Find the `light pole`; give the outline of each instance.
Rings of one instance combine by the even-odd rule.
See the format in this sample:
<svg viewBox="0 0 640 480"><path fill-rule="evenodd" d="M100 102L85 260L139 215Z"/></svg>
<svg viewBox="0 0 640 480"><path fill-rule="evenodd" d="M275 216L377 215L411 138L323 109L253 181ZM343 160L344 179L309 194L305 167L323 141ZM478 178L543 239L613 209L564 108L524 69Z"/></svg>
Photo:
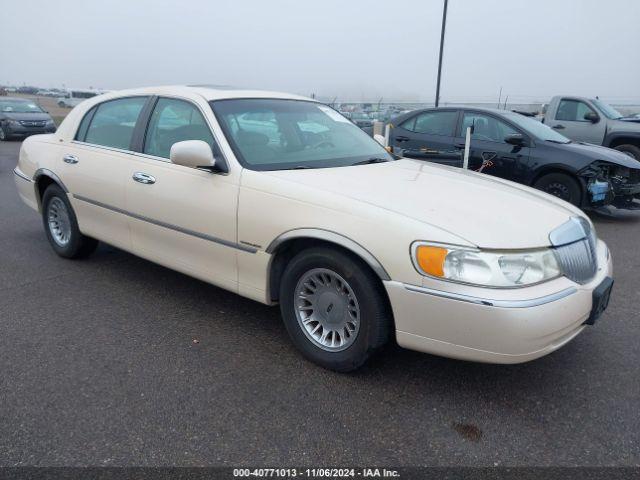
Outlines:
<svg viewBox="0 0 640 480"><path fill-rule="evenodd" d="M437 79L436 95L435 100L435 107L439 107L440 90L443 50L445 34L446 20L448 0L444 0L444 4L442 20L441 35L440 44L439 59Z"/></svg>

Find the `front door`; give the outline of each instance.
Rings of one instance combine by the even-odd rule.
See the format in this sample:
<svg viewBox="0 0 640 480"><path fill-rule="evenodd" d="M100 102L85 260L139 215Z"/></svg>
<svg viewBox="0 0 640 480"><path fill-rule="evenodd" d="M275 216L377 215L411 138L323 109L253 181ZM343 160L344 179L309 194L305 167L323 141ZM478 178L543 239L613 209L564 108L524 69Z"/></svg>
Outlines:
<svg viewBox="0 0 640 480"><path fill-rule="evenodd" d="M519 181L520 172L529 156L529 146L516 146L506 143L505 139L508 135L522 133L507 123L493 116L482 113L468 111L463 113L462 122L458 132L457 145L463 149L467 127L473 126L469 155L469 169L511 180Z"/></svg>
<svg viewBox="0 0 640 480"><path fill-rule="evenodd" d="M204 140L217 152L214 137L203 113L195 103L187 100L161 97L157 101L151 114L141 154L131 156L126 183L126 191L133 248L136 253L149 259L231 290L237 289L237 276L236 253L238 248L236 236L236 216L238 192L238 175L226 175L173 164L169 160L171 146L177 142L187 140Z"/></svg>
<svg viewBox="0 0 640 480"><path fill-rule="evenodd" d="M558 106L555 117L552 121L548 122L549 126L570 139L594 144L598 145L602 145L604 139L606 127L606 122L601 118L595 123L584 118L585 114L591 113L597 115L596 111L589 105L583 101L571 99L561 99Z"/></svg>

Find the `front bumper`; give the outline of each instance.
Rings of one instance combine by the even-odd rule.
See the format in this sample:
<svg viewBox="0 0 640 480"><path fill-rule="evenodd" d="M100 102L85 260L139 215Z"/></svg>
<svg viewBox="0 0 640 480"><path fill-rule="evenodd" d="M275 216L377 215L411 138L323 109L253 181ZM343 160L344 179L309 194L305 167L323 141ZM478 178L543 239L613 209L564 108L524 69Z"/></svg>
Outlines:
<svg viewBox="0 0 640 480"><path fill-rule="evenodd" d="M582 331L591 311L593 290L608 276L612 276L612 262L605 243L598 241L598 270L594 278L586 285L579 285L563 277L540 285L511 290L467 288L472 294L463 291L461 286L439 281L439 288L409 285L393 281L384 282L392 307L395 320L397 342L402 347L457 359L493 363L521 363L543 356L565 345ZM475 295L482 290L483 296Z"/></svg>
<svg viewBox="0 0 640 480"><path fill-rule="evenodd" d="M32 135L39 134L56 133L56 126L32 127L28 127L20 125L7 125L3 127L7 136L14 137L26 137Z"/></svg>

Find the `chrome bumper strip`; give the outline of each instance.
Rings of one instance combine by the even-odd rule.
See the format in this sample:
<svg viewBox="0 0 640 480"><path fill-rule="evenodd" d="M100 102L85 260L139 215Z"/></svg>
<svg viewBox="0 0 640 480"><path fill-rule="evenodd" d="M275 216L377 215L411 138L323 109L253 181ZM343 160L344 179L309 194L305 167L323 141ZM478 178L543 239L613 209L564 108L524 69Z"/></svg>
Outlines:
<svg viewBox="0 0 640 480"><path fill-rule="evenodd" d="M22 179L31 183L34 183L34 180L30 178L19 170L17 166L13 171L16 176Z"/></svg>
<svg viewBox="0 0 640 480"><path fill-rule="evenodd" d="M577 288L571 287L552 294L537 298L520 300L501 300L487 299L428 288L408 284L404 284L404 288L410 291L434 296L487 306L503 308L527 308L539 306L559 300L577 292Z"/></svg>
<svg viewBox="0 0 640 480"><path fill-rule="evenodd" d="M78 195L73 194L73 197L78 200L125 215L129 217L178 232L232 248L250 253L256 253L258 250L254 248L208 235L156 220L140 215L112 206Z"/></svg>

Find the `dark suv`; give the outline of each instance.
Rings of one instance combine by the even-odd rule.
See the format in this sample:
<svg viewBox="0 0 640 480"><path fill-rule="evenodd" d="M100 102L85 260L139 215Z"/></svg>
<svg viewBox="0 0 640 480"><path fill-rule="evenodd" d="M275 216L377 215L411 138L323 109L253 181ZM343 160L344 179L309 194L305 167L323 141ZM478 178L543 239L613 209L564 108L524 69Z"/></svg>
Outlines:
<svg viewBox="0 0 640 480"><path fill-rule="evenodd" d="M514 112L499 110L460 107L431 109L413 111L394 119L389 141L395 153L405 157L421 159L448 165L462 167L467 127L472 127L469 161L467 168L534 187L583 208L611 205L627 209L639 209L640 203L633 200L640 197L640 162L625 154L612 149L570 140L537 120Z"/></svg>
<svg viewBox="0 0 640 480"><path fill-rule="evenodd" d="M6 97L0 97L0 141L7 140L18 137L25 137L33 134L52 133L56 131L56 127L51 116L38 105L34 101L22 98Z"/></svg>

